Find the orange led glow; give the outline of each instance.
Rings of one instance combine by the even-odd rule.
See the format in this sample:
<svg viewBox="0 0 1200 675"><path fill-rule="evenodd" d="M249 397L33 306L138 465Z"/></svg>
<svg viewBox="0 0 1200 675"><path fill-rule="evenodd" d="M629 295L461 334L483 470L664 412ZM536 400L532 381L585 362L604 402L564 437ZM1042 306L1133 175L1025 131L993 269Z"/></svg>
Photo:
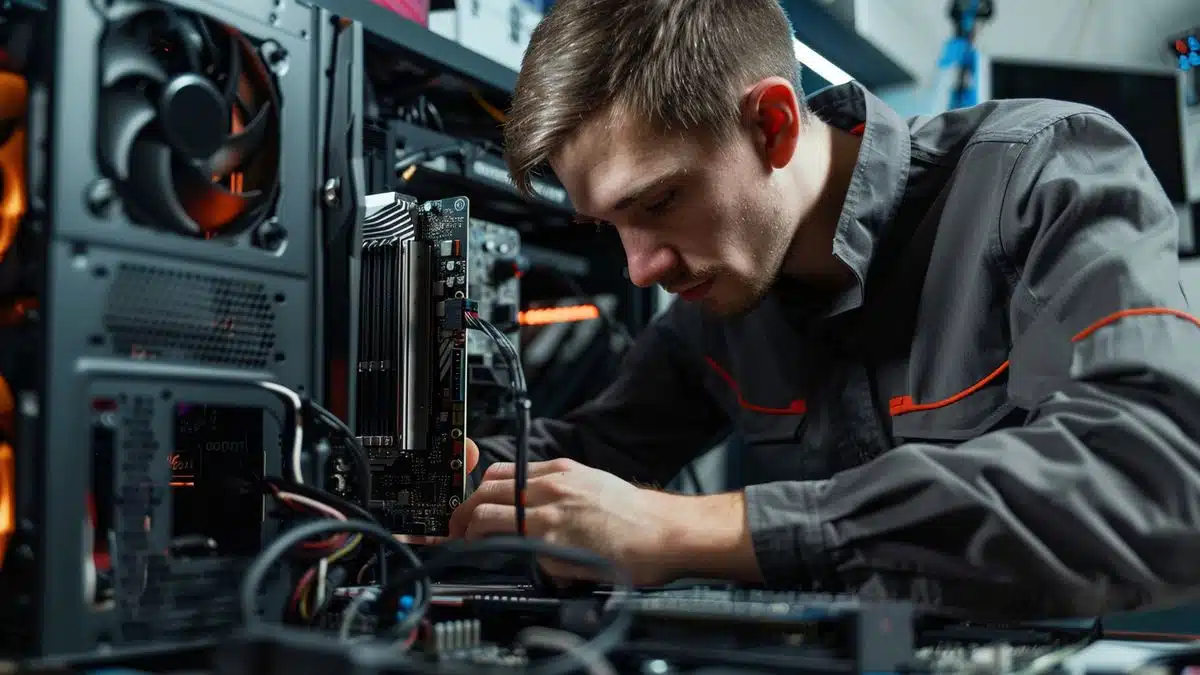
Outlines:
<svg viewBox="0 0 1200 675"><path fill-rule="evenodd" d="M519 325L530 326L575 322L597 319L600 315L599 310L594 304L532 309L520 312L518 316Z"/></svg>
<svg viewBox="0 0 1200 675"><path fill-rule="evenodd" d="M27 85L24 79L16 74L0 72L0 120L8 121L16 120L16 124L10 135L0 147L0 175L4 176L0 190L0 261L12 245L27 208L25 189L25 131L23 119L26 113L27 99Z"/></svg>
<svg viewBox="0 0 1200 675"><path fill-rule="evenodd" d="M0 376L0 430L3 434L4 440L0 440L0 566L2 566L9 542L15 531L15 458L13 449L8 440L12 438L14 433L15 400L8 383Z"/></svg>

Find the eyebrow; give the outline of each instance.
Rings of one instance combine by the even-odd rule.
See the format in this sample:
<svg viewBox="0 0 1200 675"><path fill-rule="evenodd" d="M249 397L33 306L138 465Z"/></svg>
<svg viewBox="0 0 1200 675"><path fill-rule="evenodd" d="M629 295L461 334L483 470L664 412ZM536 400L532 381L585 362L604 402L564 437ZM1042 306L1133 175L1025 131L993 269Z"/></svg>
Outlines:
<svg viewBox="0 0 1200 675"><path fill-rule="evenodd" d="M627 191L624 196L617 200L610 210L615 213L626 209L645 197L649 193L659 189L665 184L674 181L680 176L686 173L686 169L677 169L662 174Z"/></svg>

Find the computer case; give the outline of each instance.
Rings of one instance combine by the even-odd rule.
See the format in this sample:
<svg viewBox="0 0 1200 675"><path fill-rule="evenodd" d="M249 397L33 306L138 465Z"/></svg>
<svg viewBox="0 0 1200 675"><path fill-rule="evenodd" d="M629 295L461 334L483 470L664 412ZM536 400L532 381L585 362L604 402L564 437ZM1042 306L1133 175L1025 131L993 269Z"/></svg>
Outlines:
<svg viewBox="0 0 1200 675"><path fill-rule="evenodd" d="M260 475L284 473L284 428L293 409L277 389L320 398L326 237L354 226L354 145L339 144L340 159L328 157L330 119L349 125L356 103L339 78L351 78L360 29L307 4L285 0L62 0L37 7L5 3L0 30L5 41L0 73L3 192L0 226L0 434L0 652L19 661L58 660L201 643L226 636L238 622L237 589L245 565L278 528L262 495ZM269 587L262 606L281 613L284 588L280 579Z"/></svg>

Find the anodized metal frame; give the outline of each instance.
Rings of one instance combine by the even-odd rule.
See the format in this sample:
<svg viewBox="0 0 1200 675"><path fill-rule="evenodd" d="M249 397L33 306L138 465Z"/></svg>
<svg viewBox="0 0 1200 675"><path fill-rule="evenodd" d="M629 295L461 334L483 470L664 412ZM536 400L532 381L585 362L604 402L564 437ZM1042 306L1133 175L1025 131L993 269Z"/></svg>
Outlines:
<svg viewBox="0 0 1200 675"><path fill-rule="evenodd" d="M274 404L273 410L284 411L283 406L256 386L259 380L274 380L299 392L312 392L314 379L314 266L316 258L316 186L322 183L317 162L317 133L323 113L313 93L321 54L313 38L322 13L288 0L171 0L166 4L198 12L240 28L257 39L273 39L289 51L290 67L281 79L282 117L280 223L288 232L287 246L276 255L249 246L192 240L128 223L118 212L101 220L85 208L85 192L99 175L94 154L98 106L96 45L103 26L97 3L71 0L51 4L48 14L55 42L42 54L60 66L48 69L50 80L31 92L31 190L45 195L44 229L46 236L41 325L44 338L41 383L17 393L23 431L21 454L34 475L19 476L23 546L27 544L35 571L28 617L34 639L24 658L93 654L115 635L113 612L94 612L85 604L83 575L85 498L90 489L88 401L98 382L135 391L157 391L159 396L193 396L200 402ZM115 357L109 347L90 343L89 336L104 333L104 306L109 284L99 270L110 270L122 262L259 282L273 299L280 358L264 370L203 367L167 361L144 361ZM266 445L266 466L282 466L279 444ZM171 439L157 417L156 430L161 440Z"/></svg>

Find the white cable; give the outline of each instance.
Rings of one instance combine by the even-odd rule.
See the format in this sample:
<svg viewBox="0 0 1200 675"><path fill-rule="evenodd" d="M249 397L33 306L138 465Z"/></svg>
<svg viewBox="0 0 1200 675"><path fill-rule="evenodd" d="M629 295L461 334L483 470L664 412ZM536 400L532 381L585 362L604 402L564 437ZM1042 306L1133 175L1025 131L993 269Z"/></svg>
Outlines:
<svg viewBox="0 0 1200 675"><path fill-rule="evenodd" d="M319 560L318 565L316 588L316 592L315 597L319 600L315 604L313 614L315 615L319 607L324 604L326 596L329 561L329 557L324 557Z"/></svg>
<svg viewBox="0 0 1200 675"><path fill-rule="evenodd" d="M616 669L605 657L590 649L586 640L579 636L564 630L537 626L524 629L517 635L517 642L525 646L556 651L576 658L589 675L617 675Z"/></svg>
<svg viewBox="0 0 1200 675"><path fill-rule="evenodd" d="M341 625L339 631L339 639L344 642L351 640L355 620L365 605L378 597L379 592L376 588L363 589L357 596L355 596L344 610Z"/></svg>
<svg viewBox="0 0 1200 675"><path fill-rule="evenodd" d="M343 513L328 505L305 496L290 492L284 491L280 491L276 493L279 499L289 502L294 502L317 511L334 519L345 521L347 518Z"/></svg>
<svg viewBox="0 0 1200 675"><path fill-rule="evenodd" d="M264 381L259 383L264 388L289 400L293 407L293 416L295 427L293 437L293 445L291 453L291 464L294 481L298 484L304 484L302 467L303 463L303 404L299 395L291 389L270 381Z"/></svg>

